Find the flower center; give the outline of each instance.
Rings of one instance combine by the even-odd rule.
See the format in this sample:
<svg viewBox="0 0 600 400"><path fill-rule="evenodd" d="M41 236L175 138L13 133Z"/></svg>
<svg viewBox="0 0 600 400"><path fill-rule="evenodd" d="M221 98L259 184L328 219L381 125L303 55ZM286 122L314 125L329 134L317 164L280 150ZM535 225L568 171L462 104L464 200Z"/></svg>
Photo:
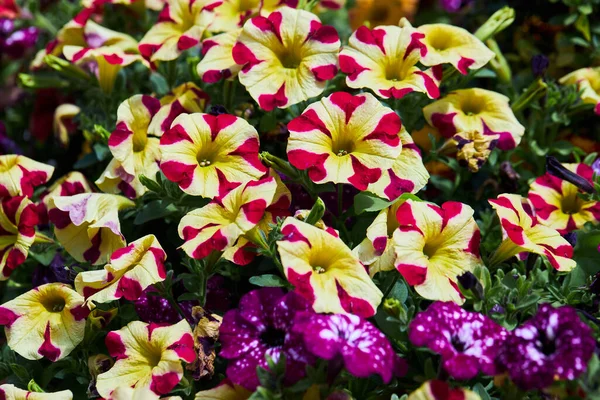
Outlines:
<svg viewBox="0 0 600 400"><path fill-rule="evenodd" d="M261 334L260 337L261 340L266 346L271 348L283 346L285 339L285 331L271 327L267 327L266 331Z"/></svg>
<svg viewBox="0 0 600 400"><path fill-rule="evenodd" d="M441 34L432 34L427 38L431 47L438 51L442 51L448 49L451 45L452 39L451 35L445 34Z"/></svg>
<svg viewBox="0 0 600 400"><path fill-rule="evenodd" d="M437 246L433 243L427 242L423 248L423 254L429 258L430 259L434 256L437 250Z"/></svg>
<svg viewBox="0 0 600 400"><path fill-rule="evenodd" d="M473 116L477 115L481 113L485 110L485 102L480 99L476 98L473 98L468 101L464 102L461 107L463 112L468 116Z"/></svg>
<svg viewBox="0 0 600 400"><path fill-rule="evenodd" d="M402 60L397 60L395 59L386 65L385 70L385 79L392 81L401 81L405 80L409 69L413 66L409 63L405 62Z"/></svg>
<svg viewBox="0 0 600 400"><path fill-rule="evenodd" d="M150 343L149 342L149 346L144 349L145 351L145 355L148 365L152 368L157 367L160 362L162 358L162 352L160 348L155 347Z"/></svg>
<svg viewBox="0 0 600 400"><path fill-rule="evenodd" d="M576 192L562 198L561 205L561 211L566 214L578 214L581 210L582 204L582 200L578 197Z"/></svg>
<svg viewBox="0 0 600 400"><path fill-rule="evenodd" d="M326 272L326 269L324 267L320 266L312 266L313 271L314 271L318 274L322 274Z"/></svg>
<svg viewBox="0 0 600 400"><path fill-rule="evenodd" d="M300 52L293 49L286 49L284 53L278 57L283 67L287 69L297 69L299 65L300 65L302 61L302 56L301 58Z"/></svg>
<svg viewBox="0 0 600 400"><path fill-rule="evenodd" d="M538 346L540 350L543 354L548 356L554 354L556 350L556 346L555 341L549 338L548 337L543 331L540 331Z"/></svg>
<svg viewBox="0 0 600 400"><path fill-rule="evenodd" d="M451 343L454 348L456 351L461 353L465 351L466 350L466 346L458 337L454 336L452 336L451 339Z"/></svg>
<svg viewBox="0 0 600 400"><path fill-rule="evenodd" d="M148 141L146 132L135 132L133 136L132 143L133 141L133 151L137 153L138 152L140 152L144 150Z"/></svg>
<svg viewBox="0 0 600 400"><path fill-rule="evenodd" d="M250 11L256 8L260 5L260 2L256 0L241 0L239 3L238 7L238 11L241 13L248 11Z"/></svg>
<svg viewBox="0 0 600 400"><path fill-rule="evenodd" d="M17 157L15 156L11 157L6 157L6 162L4 163L0 163L0 172L4 172L8 171L12 168L17 165Z"/></svg>
<svg viewBox="0 0 600 400"><path fill-rule="evenodd" d="M353 152L355 149L354 143L350 140L349 140L344 137L338 137L333 140L332 145L332 152L339 157L345 156Z"/></svg>
<svg viewBox="0 0 600 400"><path fill-rule="evenodd" d="M65 299L57 295L52 295L42 299L40 302L48 312L55 313L62 312L66 305Z"/></svg>

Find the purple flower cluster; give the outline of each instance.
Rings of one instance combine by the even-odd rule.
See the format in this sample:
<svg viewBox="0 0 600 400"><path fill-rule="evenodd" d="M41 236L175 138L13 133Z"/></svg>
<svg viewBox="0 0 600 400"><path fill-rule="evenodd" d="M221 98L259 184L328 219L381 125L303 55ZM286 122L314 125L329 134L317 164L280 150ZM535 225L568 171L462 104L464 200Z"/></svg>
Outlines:
<svg viewBox="0 0 600 400"><path fill-rule="evenodd" d="M37 40L39 32L37 28L33 27L28 27L15 30L14 21L10 19L0 19L0 50L2 54L5 54L11 58L16 59L22 58L26 51L34 46Z"/></svg>
<svg viewBox="0 0 600 400"><path fill-rule="evenodd" d="M487 317L479 313L468 312L452 302L435 302L425 311L418 314L409 327L409 339L416 346L428 347L433 351L441 355L443 368L453 377L457 379L472 379L480 372L488 375L495 375L498 371L495 361L500 345L506 338L508 334L506 330Z"/></svg>
<svg viewBox="0 0 600 400"><path fill-rule="evenodd" d="M148 287L134 304L136 312L141 320L148 323L167 324L174 324L178 322L182 319L177 310L170 304L168 300L160 296L152 295L149 292L156 292L156 288ZM185 315L188 321L192 321L192 307L198 303L191 301L183 301L178 304Z"/></svg>
<svg viewBox="0 0 600 400"><path fill-rule="evenodd" d="M590 328L582 322L574 309L567 306L554 308L547 304L542 304L535 316L511 332L501 349L497 360L499 365L507 370L510 377L517 385L526 390L546 388L552 384L555 378L563 380L573 380L584 372L595 348L595 342Z"/></svg>
<svg viewBox="0 0 600 400"><path fill-rule="evenodd" d="M242 298L238 309L229 311L225 314L220 330L220 340L222 344L220 356L230 360L227 370L227 376L232 382L253 391L260 384L256 372L257 365L267 369L266 355L276 361L284 354L286 361L286 384L292 384L305 376L305 365L314 363L317 357L332 361L330 366L344 366L353 375L359 377L368 377L373 374L379 374L385 382L389 382L394 374L405 373L406 365L394 352L388 340L375 326L357 316L334 314L327 315L314 313L305 299L293 292L287 293L277 288L263 288L249 293Z"/></svg>

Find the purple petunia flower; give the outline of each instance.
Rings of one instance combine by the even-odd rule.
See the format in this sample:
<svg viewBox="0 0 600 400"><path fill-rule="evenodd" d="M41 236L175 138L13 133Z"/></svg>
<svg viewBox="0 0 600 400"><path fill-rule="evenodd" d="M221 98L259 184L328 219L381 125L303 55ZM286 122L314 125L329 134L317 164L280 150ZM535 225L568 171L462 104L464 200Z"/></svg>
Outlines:
<svg viewBox="0 0 600 400"><path fill-rule="evenodd" d="M526 390L546 388L552 384L555 378L567 380L575 379L584 372L595 348L595 342L590 328L580 320L575 310L568 306L554 308L547 304L542 304L535 316L510 333L503 345L497 359L498 364L506 369L512 380L520 387Z"/></svg>
<svg viewBox="0 0 600 400"><path fill-rule="evenodd" d="M409 329L409 339L414 345L428 348L441 355L443 368L453 377L457 379L470 379L476 376L480 371L487 375L493 375L497 373L497 368L494 362L499 347L507 337L507 331L486 316L478 313L469 312L452 302L434 302L426 311L419 313L411 323Z"/></svg>
<svg viewBox="0 0 600 400"><path fill-rule="evenodd" d="M333 314L321 314L305 313L298 316L294 325L294 330L302 335L307 349L314 355L327 360L342 361L349 373L357 377L365 378L378 373L386 384L390 381L395 371L405 370L404 365L397 365L405 361L398 359L388 339L373 324L355 315Z"/></svg>
<svg viewBox="0 0 600 400"><path fill-rule="evenodd" d="M600 176L600 157L593 162L591 166L593 171L596 175Z"/></svg>
<svg viewBox="0 0 600 400"><path fill-rule="evenodd" d="M158 323L175 324L182 319L177 310L171 305L167 299L160 296L152 295L148 294L151 292L158 292L154 287L148 287L134 304L136 312L141 320L148 323ZM183 301L178 303L185 316L188 321L192 321L192 309L194 305L197 305L197 302L191 301Z"/></svg>
<svg viewBox="0 0 600 400"><path fill-rule="evenodd" d="M314 358L306 351L301 335L292 331L293 322L297 313L310 310L310 306L302 297L292 292L285 294L283 290L278 288L263 288L249 293L242 297L238 309L228 311L224 316L220 329L219 337L222 344L220 356L230 360L226 373L227 377L236 384L244 387L249 390L255 390L260 383L256 373L257 365L267 369L267 355L277 362L282 354L286 357L286 384L293 384L304 376L306 364L314 362Z"/></svg>
<svg viewBox="0 0 600 400"><path fill-rule="evenodd" d="M43 284L57 282L73 285L74 280L77 273L72 269L66 266L65 265L65 260L60 253L56 253L48 266L38 265L34 270L32 276L32 284L34 288Z"/></svg>

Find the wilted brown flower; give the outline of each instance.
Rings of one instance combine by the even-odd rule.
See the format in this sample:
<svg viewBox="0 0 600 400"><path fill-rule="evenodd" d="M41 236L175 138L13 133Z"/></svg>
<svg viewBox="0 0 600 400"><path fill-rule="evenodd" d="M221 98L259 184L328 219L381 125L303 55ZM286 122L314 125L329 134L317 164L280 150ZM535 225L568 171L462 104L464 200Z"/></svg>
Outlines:
<svg viewBox="0 0 600 400"><path fill-rule="evenodd" d="M193 371L193 376L196 381L205 377L210 378L214 375L214 362L216 357L215 344L219 336L219 328L222 321L222 317L208 312L198 305L192 309L192 316L195 321L198 321L193 333L195 344L195 349L198 356L195 362L187 366L188 370Z"/></svg>

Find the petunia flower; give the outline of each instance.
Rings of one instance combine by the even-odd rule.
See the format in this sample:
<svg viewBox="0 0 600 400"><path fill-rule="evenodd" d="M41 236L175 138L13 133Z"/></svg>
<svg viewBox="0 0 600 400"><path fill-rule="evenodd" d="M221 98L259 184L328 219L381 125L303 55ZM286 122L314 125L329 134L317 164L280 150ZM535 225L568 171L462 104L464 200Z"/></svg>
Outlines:
<svg viewBox="0 0 600 400"><path fill-rule="evenodd" d="M0 386L0 399L5 400L73 400L73 393L69 390L65 390L58 392L48 393L44 393L30 392L30 391L18 388L12 384L4 384Z"/></svg>
<svg viewBox="0 0 600 400"><path fill-rule="evenodd" d="M95 48L76 46L64 46L63 53L66 59L77 65L85 64L90 65L97 77L100 88L107 94L111 94L120 69L136 62L140 62L144 65L148 66L147 62L138 54L125 53L119 46L106 46Z"/></svg>
<svg viewBox="0 0 600 400"><path fill-rule="evenodd" d="M174 120L171 129L162 136L160 142L162 157L160 168L168 179L177 183L182 190L187 194L211 198L222 196L234 187L260 177L268 171L261 163L258 157L259 144L258 133L248 122L232 115L226 114L215 116L209 114L195 113L181 115Z"/></svg>
<svg viewBox="0 0 600 400"><path fill-rule="evenodd" d="M451 138L447 140L442 149L449 151L456 151L456 157L460 165L467 167L472 172L477 172L482 167L489 157L497 142L492 136L486 135L479 131L465 131L456 134Z"/></svg>
<svg viewBox="0 0 600 400"><path fill-rule="evenodd" d="M32 197L35 187L42 185L48 182L54 171L54 167L49 165L38 162L22 155L9 154L7 155L0 155L0 198L18 196L23 196Z"/></svg>
<svg viewBox="0 0 600 400"><path fill-rule="evenodd" d="M0 18L16 19L20 15L21 11L15 0L3 0L0 4Z"/></svg>
<svg viewBox="0 0 600 400"><path fill-rule="evenodd" d="M40 200L37 204L37 211L40 218L40 224L48 224L48 209L51 198L62 196L72 196L78 194L93 192L85 176L80 172L76 171L72 171L59 179L52 184L48 190L43 192L40 196Z"/></svg>
<svg viewBox="0 0 600 400"><path fill-rule="evenodd" d="M148 95L134 95L123 102L118 106L116 128L111 134L108 140L108 146L114 158L109 164L96 183L101 190L108 193L117 193L121 192L129 198L141 197L148 189L138 180L141 174L153 180L159 170L160 156L159 137L148 137L148 130L151 120L160 108L160 101Z"/></svg>
<svg viewBox="0 0 600 400"><path fill-rule="evenodd" d="M357 29L364 24L373 27L383 25L396 25L403 17L411 20L416 13L421 0L356 0L353 7L349 11L350 25L352 29ZM322 2L333 2L338 3L344 0L322 0Z"/></svg>
<svg viewBox="0 0 600 400"><path fill-rule="evenodd" d="M84 338L86 319L91 309L84 305L84 299L68 285L60 283L49 283L38 287L27 292L0 306L0 325L4 325L8 344L11 349L23 357L30 360L38 360L44 357L53 362L66 357Z"/></svg>
<svg viewBox="0 0 600 400"><path fill-rule="evenodd" d="M587 68L583 68L572 72L559 79L559 83L563 85L577 85L577 86L582 102L586 104L594 104L594 113L600 115L600 67L591 67Z"/></svg>
<svg viewBox="0 0 600 400"><path fill-rule="evenodd" d="M290 135L287 147L287 153L290 163L300 170L308 170L309 177L316 183L330 182L351 184L361 190L366 190L369 184L376 183L384 171L392 167L401 153L402 145L399 135L402 125L399 117L394 111L382 105L373 95L366 93L354 96L344 92L337 92L310 105L303 113L288 124Z"/></svg>
<svg viewBox="0 0 600 400"><path fill-rule="evenodd" d="M434 352L440 354L443 367L454 379L465 380L475 378L479 372L491 376L495 375L501 372L495 364L495 359L498 353L499 348L503 345L508 333L505 329L484 315L476 312L469 312L452 302L441 302L437 301L428 307L426 311L420 312L411 322L408 333L410 341L416 346L427 347Z"/></svg>
<svg viewBox="0 0 600 400"><path fill-rule="evenodd" d="M187 82L176 87L168 94L164 96L160 99L160 108L152 119L148 128L148 134L153 136L160 137L171 128L172 123L176 117L183 113L191 114L192 113L204 112L205 106L209 99L208 95L192 82Z"/></svg>
<svg viewBox="0 0 600 400"><path fill-rule="evenodd" d="M179 235L185 242L181 247L190 257L198 259L204 258L213 251L223 251L234 245L240 236L254 228L263 218L267 207L272 203L276 188L276 181L272 178L266 178L259 181L252 181L237 187L221 198L214 200L206 206L194 210L185 215L181 220L178 227Z"/></svg>
<svg viewBox="0 0 600 400"><path fill-rule="evenodd" d="M114 390L120 387L148 388L156 394L161 395L169 393L179 382L183 376L183 368L180 361L190 363L195 360L194 343L190 326L185 319L174 325L164 326L136 321L131 322L120 330L108 332L105 342L111 356L116 358L116 362L108 371L98 375L96 387L99 394L103 397L108 398Z"/></svg>
<svg viewBox="0 0 600 400"><path fill-rule="evenodd" d="M362 264L368 267L369 276L373 277L377 272L384 271L389 271L395 269L396 254L394 248L393 234L399 225L396 215L398 209L403 202L401 199L388 207L380 211L371 224L367 229L365 239L357 246L352 251Z"/></svg>
<svg viewBox="0 0 600 400"><path fill-rule="evenodd" d="M214 18L209 27L209 32L231 32L242 27L245 21L250 17L257 14L261 7L263 0L214 0L208 3L207 7L211 9L214 13Z"/></svg>
<svg viewBox="0 0 600 400"><path fill-rule="evenodd" d="M277 246L286 277L291 284L295 286L295 291L307 299L315 311L321 313L350 313L366 318L374 315L383 295L367 274L364 267L342 240L326 231L288 216L282 227L283 239L277 242Z"/></svg>
<svg viewBox="0 0 600 400"><path fill-rule="evenodd" d="M302 336L307 350L321 359L330 360L342 359L345 367L351 375L362 378L367 378L374 374L379 374L385 383L389 383L393 375L396 355L387 337L371 323L355 315L303 313L297 316L292 329Z"/></svg>
<svg viewBox="0 0 600 400"><path fill-rule="evenodd" d="M476 88L454 90L443 98L432 103L423 108L424 116L428 123L438 129L444 138L450 138L457 134L465 132L477 132L490 137L490 145L496 146L502 150L509 150L515 148L520 142L525 130L524 126L519 123L509 105L509 99L504 95L487 90Z"/></svg>
<svg viewBox="0 0 600 400"><path fill-rule="evenodd" d="M232 31L216 35L202 41L202 53L203 57L197 67L198 74L205 83L214 83L224 79L234 79L242 68L234 61L232 51L235 44L242 31L241 27Z"/></svg>
<svg viewBox="0 0 600 400"><path fill-rule="evenodd" d="M133 202L121 196L97 193L85 193L67 197L61 196L51 198L49 204L49 217L54 226L54 232L57 239L69 254L76 260L80 262L88 262L95 265L106 263L113 252L118 249L125 246L125 240L120 231L120 222L118 216L118 211L134 206Z"/></svg>
<svg viewBox="0 0 600 400"><path fill-rule="evenodd" d="M78 115L81 111L79 107L73 104L61 104L55 109L53 120L53 131L56 138L63 147L67 147L70 141L70 137L76 129L76 127L73 122L73 118Z"/></svg>
<svg viewBox="0 0 600 400"><path fill-rule="evenodd" d="M419 32L403 19L400 26L382 26L372 29L362 26L353 33L349 40L349 44L342 49L339 57L340 69L347 75L346 84L351 88L359 89L364 88L369 88L379 96L385 98L401 98L410 92L421 92L432 98L438 98L440 94L439 89L439 83L441 79L441 66L422 71L415 65L428 53L423 41L424 34Z"/></svg>
<svg viewBox="0 0 600 400"><path fill-rule="evenodd" d="M425 166L419 149L408 132L402 127L399 134L402 146L400 154L390 168L382 172L382 176L376 181L368 185L366 190L389 200L394 200L405 193L416 193L425 187L428 181L430 176Z"/></svg>
<svg viewBox="0 0 600 400"><path fill-rule="evenodd" d="M35 227L39 221L38 214L35 206L30 200L23 196L8 198L0 200L0 281L4 281L8 279L14 269L25 261L28 255L30 246L34 243L36 235Z"/></svg>
<svg viewBox="0 0 600 400"><path fill-rule="evenodd" d="M173 324L181 320L181 316L175 307L164 297L160 296L157 290L153 286L149 286L134 303L135 309L138 316L141 321L149 323L162 324ZM193 320L192 313L192 309L198 303L195 301L182 301L177 304L188 320Z"/></svg>
<svg viewBox="0 0 600 400"><path fill-rule="evenodd" d="M225 379L214 388L197 392L194 399L197 400L246 400L253 394L251 392L241 386L233 384L230 379Z"/></svg>
<svg viewBox="0 0 600 400"><path fill-rule="evenodd" d="M154 235L147 235L112 253L109 263L101 270L85 271L78 274L74 282L77 292L84 296L87 302L92 301L96 303L105 303L122 298L132 301L137 300L145 289L155 283L163 281L166 277L165 263L166 255L160 244Z"/></svg>
<svg viewBox="0 0 600 400"><path fill-rule="evenodd" d="M547 173L537 178L530 186L528 197L535 210L535 215L540 223L554 229L563 234L582 228L585 222L600 223L600 203L592 200L586 201L578 196L579 190L574 184ZM580 162L579 164L564 164L565 167L593 185L593 168Z"/></svg>
<svg viewBox="0 0 600 400"><path fill-rule="evenodd" d="M456 283L457 277L467 271L472 271L482 263L479 255L480 231L473 217L474 210L466 204L448 201L440 206L431 203L408 200L399 206L396 215L399 227L394 233L393 238L396 257L395 266L409 285L413 286L419 295L429 300L452 301L461 305L464 300Z"/></svg>
<svg viewBox="0 0 600 400"><path fill-rule="evenodd" d="M247 21L233 49L233 60L243 66L238 75L239 79L262 109L270 111L276 108L285 108L323 93L327 80L333 79L337 72L337 53L341 44L336 30L330 26L324 26L315 15L306 11L283 7L265 17L259 15Z"/></svg>
<svg viewBox="0 0 600 400"><path fill-rule="evenodd" d="M502 226L503 240L490 261L493 266L520 253L527 252L545 256L554 268L560 271L567 272L575 268L576 263L573 259L573 246L554 229L540 224L537 217L533 213L531 203L526 199L514 194L500 194L497 199L488 200L495 210Z"/></svg>
<svg viewBox="0 0 600 400"><path fill-rule="evenodd" d="M474 392L460 387L455 388L451 388L447 382L439 380L428 380L416 390L409 394L407 400L481 400L480 396Z"/></svg>
<svg viewBox="0 0 600 400"><path fill-rule="evenodd" d="M513 381L524 390L543 389L553 384L554 380L575 380L586 370L588 362L594 353L596 345L591 329L581 321L575 309L569 306L554 308L548 304L541 304L536 315L510 333L499 353L497 360L500 366L504 367Z"/></svg>
<svg viewBox="0 0 600 400"><path fill-rule="evenodd" d="M483 42L465 29L455 26L447 24L428 24L417 27L417 30L425 35L422 42L427 47L427 53L422 57L421 62L427 66L432 66L449 63L453 65L461 74L466 75L469 70L476 70L481 68L496 56Z"/></svg>
<svg viewBox="0 0 600 400"><path fill-rule="evenodd" d="M213 15L207 7L206 1L184 0L167 0L166 4L159 16L158 23L151 28L140 41L139 50L144 57L152 61L168 61L177 59L185 51L199 44L206 29L212 21Z"/></svg>
<svg viewBox="0 0 600 400"><path fill-rule="evenodd" d="M314 357L307 352L301 336L292 329L295 317L298 313L309 310L310 306L302 297L293 292L286 294L279 288L263 288L249 293L242 297L238 309L230 310L224 315L220 329L219 337L222 346L219 355L229 361L226 373L227 377L232 383L253 391L259 384L257 373L257 367L268 368L266 359L267 355L277 362L281 356L285 356L286 362L285 381L287 385L293 384L304 376L305 365L314 362Z"/></svg>

